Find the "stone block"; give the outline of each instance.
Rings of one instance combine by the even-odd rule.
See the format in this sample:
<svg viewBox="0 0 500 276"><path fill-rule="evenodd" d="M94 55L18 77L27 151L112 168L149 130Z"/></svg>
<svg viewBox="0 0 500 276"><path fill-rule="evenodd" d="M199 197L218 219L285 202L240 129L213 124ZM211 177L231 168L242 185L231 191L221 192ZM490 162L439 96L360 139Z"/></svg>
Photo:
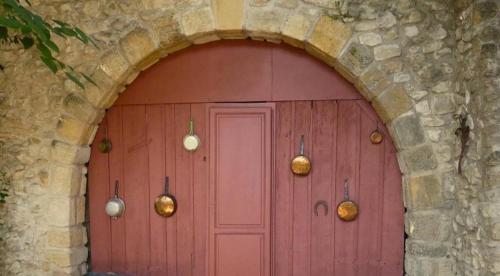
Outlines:
<svg viewBox="0 0 500 276"><path fill-rule="evenodd" d="M442 184L440 180L437 176L433 175L427 175L423 176L410 176L407 182L406 195L407 204L409 209L413 210L433 208L438 208L444 204L443 200L442 191Z"/></svg>
<svg viewBox="0 0 500 276"><path fill-rule="evenodd" d="M95 124L99 116L99 111L94 108L91 103L90 103L84 98L78 95L72 93L72 94L67 95L63 102L64 109L66 113L74 117L76 117L90 124Z"/></svg>
<svg viewBox="0 0 500 276"><path fill-rule="evenodd" d="M354 83L356 87L363 95L368 101L372 101L372 99L376 97L386 89L393 83L387 73L380 69L375 66L371 66L368 70L361 74L355 83Z"/></svg>
<svg viewBox="0 0 500 276"><path fill-rule="evenodd" d="M328 8L337 8L336 4L337 2L338 1L326 0L304 0L305 2L310 3L317 6Z"/></svg>
<svg viewBox="0 0 500 276"><path fill-rule="evenodd" d="M375 46L380 44L381 42L382 44L382 37L377 33L371 32L367 32L369 33L364 33L359 35L359 42L364 45L371 46Z"/></svg>
<svg viewBox="0 0 500 276"><path fill-rule="evenodd" d="M405 219L405 226L406 232L412 240L435 241L442 242L448 240L452 232L452 225L450 217L445 214L441 211L421 211L419 212L412 212L408 213Z"/></svg>
<svg viewBox="0 0 500 276"><path fill-rule="evenodd" d="M47 215L47 221L48 225L61 227L68 226L72 226L76 225L76 198L67 196L66 197L62 196L58 196L56 197L51 197L48 202L49 207Z"/></svg>
<svg viewBox="0 0 500 276"><path fill-rule="evenodd" d="M301 14L290 14L287 18L282 30L283 40L287 43L296 47L304 48L304 41L306 37L308 31L312 25L312 21L307 17Z"/></svg>
<svg viewBox="0 0 500 276"><path fill-rule="evenodd" d="M98 67L112 79L118 83L122 83L127 77L131 73L132 67L127 60L122 52L118 49L111 49L104 53L99 59L100 63Z"/></svg>
<svg viewBox="0 0 500 276"><path fill-rule="evenodd" d="M51 249L47 250L47 260L58 267L67 267L76 266L86 261L88 253L87 247L73 247L75 248L61 249Z"/></svg>
<svg viewBox="0 0 500 276"><path fill-rule="evenodd" d="M480 212L483 218L492 219L499 219L500 217L500 202L485 202L480 204Z"/></svg>
<svg viewBox="0 0 500 276"><path fill-rule="evenodd" d="M442 257L446 257L450 244L448 243L435 242L417 241L409 239L406 243L406 253L408 254L425 257L437 258Z"/></svg>
<svg viewBox="0 0 500 276"><path fill-rule="evenodd" d="M281 38L280 31L285 19L285 14L280 10L269 10L257 9L255 8L248 11L245 27L251 37L255 39L262 40L277 40Z"/></svg>
<svg viewBox="0 0 500 276"><path fill-rule="evenodd" d="M79 194L82 175L82 168L77 166L72 166L52 165L50 168L50 179L48 187L51 193L51 194L58 195L75 196Z"/></svg>
<svg viewBox="0 0 500 276"><path fill-rule="evenodd" d="M86 213L85 206L85 198L84 196L80 196L75 198L75 215L76 223L79 224L83 223L85 220L85 211Z"/></svg>
<svg viewBox="0 0 500 276"><path fill-rule="evenodd" d="M192 10L182 15L181 21L181 25L185 36L191 41L196 44L200 44L220 39L215 34L215 24L214 19L211 8L200 8L202 9Z"/></svg>
<svg viewBox="0 0 500 276"><path fill-rule="evenodd" d="M335 20L328 16L323 15L319 20L315 26L308 40L309 45L306 45L306 50L316 56L321 57L327 57L330 62L334 60L339 56L340 52L350 38L351 38L352 32L349 26L338 20Z"/></svg>
<svg viewBox="0 0 500 276"><path fill-rule="evenodd" d="M419 257L408 255L405 259L405 265L406 275L423 276L439 276L449 276L456 275L453 269L454 265L454 260L448 257L433 258L423 257Z"/></svg>
<svg viewBox="0 0 500 276"><path fill-rule="evenodd" d="M298 6L299 2L299 0L277 0L277 3L276 3L278 6L290 9L296 8Z"/></svg>
<svg viewBox="0 0 500 276"><path fill-rule="evenodd" d="M244 0L212 0L214 10L215 18L215 27L217 30L220 37L227 38L233 38L244 37L243 31L244 11Z"/></svg>
<svg viewBox="0 0 500 276"><path fill-rule="evenodd" d="M139 70L143 70L143 69L148 67L159 59L160 56L158 43L155 41L149 31L145 28L137 27L120 40L120 45L122 49L125 56L130 64Z"/></svg>
<svg viewBox="0 0 500 276"><path fill-rule="evenodd" d="M174 13L160 13L151 19L151 25L154 32L157 35L161 54L159 54L163 57L171 53L184 48L188 47L192 43L182 34L179 20L176 18Z"/></svg>
<svg viewBox="0 0 500 276"><path fill-rule="evenodd" d="M83 164L87 163L90 157L90 147L86 146L77 146L68 144L61 141L53 141L51 148L51 160L55 161L59 163L70 164Z"/></svg>
<svg viewBox="0 0 500 276"><path fill-rule="evenodd" d="M341 55L339 59L339 63L345 68L344 70L350 73L355 76L359 76L363 70L367 68L374 60L372 51L369 47L362 45L358 43L351 43L345 51Z"/></svg>
<svg viewBox="0 0 500 276"><path fill-rule="evenodd" d="M457 107L454 100L454 95L452 94L440 94L436 95L431 96L431 110L433 114L437 114L440 115L454 112Z"/></svg>
<svg viewBox="0 0 500 276"><path fill-rule="evenodd" d="M497 1L479 1L481 2L477 2L474 4L473 15L473 19L474 23L480 23L483 21L493 17L497 16L498 10Z"/></svg>
<svg viewBox="0 0 500 276"><path fill-rule="evenodd" d="M390 88L373 99L372 105L379 115L383 121L387 123L407 111L412 107L412 103L410 99L406 93L402 85L395 85Z"/></svg>
<svg viewBox="0 0 500 276"><path fill-rule="evenodd" d="M118 90L119 84L115 81L109 76L101 69L97 69L92 76L93 80L96 82L97 86L91 85L87 85L85 90L82 94L94 107L99 108L105 109L110 107L118 97Z"/></svg>
<svg viewBox="0 0 500 276"><path fill-rule="evenodd" d="M491 237L493 240L500 241L500 223L496 223L491 226L490 231ZM500 210L499 211L500 213Z"/></svg>
<svg viewBox="0 0 500 276"><path fill-rule="evenodd" d="M401 49L399 45L397 44L389 44L385 45L381 45L374 48L374 51L375 59L379 61L389 59L389 58L401 56Z"/></svg>
<svg viewBox="0 0 500 276"><path fill-rule="evenodd" d="M400 152L402 164L402 170L406 173L412 173L432 170L437 167L437 162L435 158L434 153L432 146L428 144L424 144L424 145L416 147L412 147L409 149Z"/></svg>
<svg viewBox="0 0 500 276"><path fill-rule="evenodd" d="M425 141L425 136L423 128L421 126L419 118L413 112L411 115L401 116L395 119L391 122L390 127L395 135L394 140L398 148L402 149L415 146L420 144Z"/></svg>
<svg viewBox="0 0 500 276"><path fill-rule="evenodd" d="M82 226L74 226L72 227L52 227L48 229L47 236L48 244L50 247L61 248L67 248L79 246L84 246L84 231Z"/></svg>
<svg viewBox="0 0 500 276"><path fill-rule="evenodd" d="M58 123L56 130L59 137L64 141L78 145L84 145L90 143L93 133L94 128L90 125L85 122L79 120L68 116L62 116Z"/></svg>

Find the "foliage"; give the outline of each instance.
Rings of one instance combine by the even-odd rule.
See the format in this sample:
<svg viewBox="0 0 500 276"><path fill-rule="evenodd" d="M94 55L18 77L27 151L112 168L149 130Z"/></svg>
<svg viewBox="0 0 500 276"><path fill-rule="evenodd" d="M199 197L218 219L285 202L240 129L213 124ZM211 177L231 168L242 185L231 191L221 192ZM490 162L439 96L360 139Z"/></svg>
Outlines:
<svg viewBox="0 0 500 276"><path fill-rule="evenodd" d="M10 186L10 182L5 171L0 171L0 204L6 203L5 202L5 200L8 195L8 191Z"/></svg>
<svg viewBox="0 0 500 276"><path fill-rule="evenodd" d="M83 89L84 88L83 79L95 85L92 79L87 74L76 72L73 68L53 56L61 51L52 39L52 35L56 35L65 39L70 38L75 38L85 44L91 44L97 47L93 40L80 29L77 27L61 21L53 20L49 23L40 16L26 8L17 0L0 0L0 42L6 44L21 44L26 50L34 47L39 51L40 58L49 69L54 73L61 71L73 82ZM27 5L31 4L26 0Z"/></svg>

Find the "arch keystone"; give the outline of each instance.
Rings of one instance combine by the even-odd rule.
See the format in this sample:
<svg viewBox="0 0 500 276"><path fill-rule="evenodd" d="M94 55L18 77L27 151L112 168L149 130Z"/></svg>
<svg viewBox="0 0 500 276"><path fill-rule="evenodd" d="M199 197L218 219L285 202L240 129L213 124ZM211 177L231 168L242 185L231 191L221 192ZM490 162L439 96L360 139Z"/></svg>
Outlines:
<svg viewBox="0 0 500 276"><path fill-rule="evenodd" d="M216 29L219 35L223 38L241 38L245 37L242 27L244 18L244 0L212 0L213 5L214 9Z"/></svg>

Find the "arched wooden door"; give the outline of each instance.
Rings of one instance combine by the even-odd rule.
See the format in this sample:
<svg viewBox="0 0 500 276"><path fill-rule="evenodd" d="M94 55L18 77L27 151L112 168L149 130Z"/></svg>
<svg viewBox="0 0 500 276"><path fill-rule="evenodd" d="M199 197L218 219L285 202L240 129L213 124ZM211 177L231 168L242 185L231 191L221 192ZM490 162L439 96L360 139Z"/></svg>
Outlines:
<svg viewBox="0 0 500 276"><path fill-rule="evenodd" d="M144 72L127 90L107 113L93 143L89 171L89 195L91 270L99 272L109 271L134 275L222 276L289 275L303 276L346 275L402 275L404 249L403 212L401 180L393 144L383 125L371 108L349 84L328 67L305 55L299 50L257 42L218 42L186 51L168 58ZM172 218L164 218L157 215L153 207L154 198L163 192L164 176L170 176L171 192L177 197L178 211ZM351 198L359 204L360 214L354 222L343 222L336 215L336 207L344 198L344 180L349 182ZM298 152L302 134L305 142L305 154L311 158L313 166L309 176L294 176L290 169L290 161ZM126 203L126 211L120 219L111 219L104 212L105 203L112 196L116 179L121 183L120 195ZM181 144L190 119L194 120L196 133L201 139L201 146L194 152L187 152ZM113 147L110 153L101 153L97 146L106 137L111 140ZM369 134L378 129L385 136L381 144L372 144Z"/></svg>

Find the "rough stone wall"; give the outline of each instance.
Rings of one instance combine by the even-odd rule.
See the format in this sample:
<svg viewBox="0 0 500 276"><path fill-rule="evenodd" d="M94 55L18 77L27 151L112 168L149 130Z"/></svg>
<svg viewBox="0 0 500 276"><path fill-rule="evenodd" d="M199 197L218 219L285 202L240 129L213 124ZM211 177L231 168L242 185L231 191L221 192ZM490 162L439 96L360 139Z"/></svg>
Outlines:
<svg viewBox="0 0 500 276"><path fill-rule="evenodd" d="M499 150L500 120L498 109L498 5L495 1L385 0L192 0L31 0L34 9L48 18L56 18L79 25L99 43L99 49L83 46L74 41L58 41L61 51L59 58L93 77L99 87L89 85L84 92L60 75L55 76L38 60L35 52L16 49L3 49L0 53L0 62L6 69L0 72L0 166L12 180L9 200L0 210L0 275L79 275L86 272L86 234L83 226L86 182L84 165L89 159L89 144L105 111L139 72L170 53L194 44L223 39L248 38L288 44L301 48L332 66L354 84L371 104L388 127L398 150L398 159L403 173L406 213L405 224L407 235L405 268L408 275L486 275L500 272L500 261L497 245L500 230L494 202L498 199ZM461 144L454 133L458 125L454 115L466 109L474 126L462 177L455 171Z"/></svg>
<svg viewBox="0 0 500 276"><path fill-rule="evenodd" d="M459 65L457 76L457 91L465 100L461 107L464 113L469 114L468 124L471 128L471 139L468 144L463 176L456 180L457 186L456 196L458 200L456 208L457 212L454 221L455 240L453 246L457 260L458 268L466 275L496 275L500 274L500 127L500 79L499 75L500 17L499 13L500 1L470 1L464 0L456 2L456 28L457 49L456 58Z"/></svg>

